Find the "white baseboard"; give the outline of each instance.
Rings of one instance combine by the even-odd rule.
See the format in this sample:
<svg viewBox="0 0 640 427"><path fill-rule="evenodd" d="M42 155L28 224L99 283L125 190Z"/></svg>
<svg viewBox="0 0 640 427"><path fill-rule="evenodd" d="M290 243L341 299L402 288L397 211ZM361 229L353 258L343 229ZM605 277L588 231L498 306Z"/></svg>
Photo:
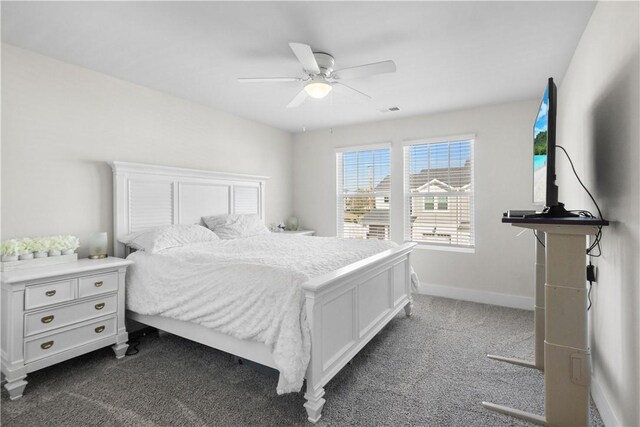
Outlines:
<svg viewBox="0 0 640 427"><path fill-rule="evenodd" d="M535 300L533 297L527 297L470 289L439 285L423 284L418 285L418 293L428 295L487 304L527 310L533 311Z"/></svg>
<svg viewBox="0 0 640 427"><path fill-rule="evenodd" d="M591 382L591 395L602 420L606 426L620 426L622 425L616 416L611 405L598 381L595 376L592 375Z"/></svg>

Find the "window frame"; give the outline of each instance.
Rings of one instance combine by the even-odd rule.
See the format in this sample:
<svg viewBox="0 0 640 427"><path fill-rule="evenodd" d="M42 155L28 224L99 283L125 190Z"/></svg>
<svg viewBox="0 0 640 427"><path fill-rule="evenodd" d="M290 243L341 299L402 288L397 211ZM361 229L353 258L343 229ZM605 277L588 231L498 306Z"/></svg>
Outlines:
<svg viewBox="0 0 640 427"><path fill-rule="evenodd" d="M476 192L475 183L475 154L476 134L462 134L440 137L404 140L402 143L403 157L402 173L403 175L403 196L404 200L403 221L403 237L405 242L413 242L417 243L416 248L421 249L435 250L468 253L475 253L476 241L475 210L475 196ZM411 225L411 199L418 196L412 196L409 186L410 165L408 163L409 156L408 151L412 146L416 146L441 143L447 143L460 142L469 140L470 144L471 171L470 176L470 195L471 205L469 215L469 222L471 230L471 244L467 245L445 244L412 240ZM433 194L433 212L445 210L449 210L449 197L457 195L453 193L440 196ZM447 205L446 209L439 209L439 198L445 198Z"/></svg>
<svg viewBox="0 0 640 427"><path fill-rule="evenodd" d="M383 240L391 241L391 231L392 193L391 183L393 180L392 168L393 170L393 152L391 142L380 143L339 147L335 148L336 184L336 198L335 202L336 212L336 235L340 238L349 238L344 236L344 199L350 196L365 197L369 196L375 198L381 197L388 198L389 212L389 227L388 238ZM339 180L343 175L343 157L344 153L373 151L387 149L389 156L389 172L390 186L388 192L354 193L349 193L345 194L342 190L343 181ZM339 154L341 156L339 161L338 158Z"/></svg>

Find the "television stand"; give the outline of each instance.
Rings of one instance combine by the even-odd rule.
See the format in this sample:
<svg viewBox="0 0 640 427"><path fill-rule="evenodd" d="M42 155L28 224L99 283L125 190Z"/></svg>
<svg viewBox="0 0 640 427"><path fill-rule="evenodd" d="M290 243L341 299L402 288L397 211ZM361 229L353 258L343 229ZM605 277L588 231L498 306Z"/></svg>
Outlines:
<svg viewBox="0 0 640 427"><path fill-rule="evenodd" d="M535 265L534 320L534 340L535 344L534 361L527 361L520 359L488 354L487 357L491 359L516 365L540 370L544 370L544 351L545 329L545 250L543 242L545 239L544 233L539 232L537 238L534 239L535 245L535 256L536 260Z"/></svg>
<svg viewBox="0 0 640 427"><path fill-rule="evenodd" d="M588 342L586 272L586 236L597 234L599 227L609 225L607 220L578 217L549 218L545 217L529 218L502 218L502 223L510 223L515 226L544 232L546 237L545 256L546 271L545 275L544 310L545 337L544 345L545 415L541 416L487 402L482 402L485 408L537 423L552 426L560 426L589 425L590 352Z"/></svg>

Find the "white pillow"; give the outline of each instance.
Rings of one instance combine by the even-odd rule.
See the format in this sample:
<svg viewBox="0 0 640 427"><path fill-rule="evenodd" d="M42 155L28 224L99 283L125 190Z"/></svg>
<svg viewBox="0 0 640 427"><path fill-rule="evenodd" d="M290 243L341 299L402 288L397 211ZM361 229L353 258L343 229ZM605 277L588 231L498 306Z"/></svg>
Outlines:
<svg viewBox="0 0 640 427"><path fill-rule="evenodd" d="M142 250L146 252L153 253L169 248L182 246L195 243L220 240L218 236L210 230L200 225L168 225L148 229L130 234L117 239L121 242L137 250Z"/></svg>
<svg viewBox="0 0 640 427"><path fill-rule="evenodd" d="M269 231L260 218L254 214L230 214L228 215L221 215L202 217L203 222L217 235L222 239L233 239L269 233Z"/></svg>

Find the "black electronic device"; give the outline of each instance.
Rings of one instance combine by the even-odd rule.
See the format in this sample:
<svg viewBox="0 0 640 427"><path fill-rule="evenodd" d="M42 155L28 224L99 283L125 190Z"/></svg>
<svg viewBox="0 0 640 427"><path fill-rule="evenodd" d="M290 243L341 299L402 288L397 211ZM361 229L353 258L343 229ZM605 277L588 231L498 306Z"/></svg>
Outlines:
<svg viewBox="0 0 640 427"><path fill-rule="evenodd" d="M552 78L549 78L547 86L539 108L533 128L533 202L537 204L545 204L542 212L538 214L547 217L573 217L577 214L566 211L563 203L558 201L558 187L556 183L556 127L557 105L557 89Z"/></svg>
<svg viewBox="0 0 640 427"><path fill-rule="evenodd" d="M536 211L532 210L509 210L505 212L504 211L503 216L509 218L523 218L529 215L537 214L536 213Z"/></svg>

